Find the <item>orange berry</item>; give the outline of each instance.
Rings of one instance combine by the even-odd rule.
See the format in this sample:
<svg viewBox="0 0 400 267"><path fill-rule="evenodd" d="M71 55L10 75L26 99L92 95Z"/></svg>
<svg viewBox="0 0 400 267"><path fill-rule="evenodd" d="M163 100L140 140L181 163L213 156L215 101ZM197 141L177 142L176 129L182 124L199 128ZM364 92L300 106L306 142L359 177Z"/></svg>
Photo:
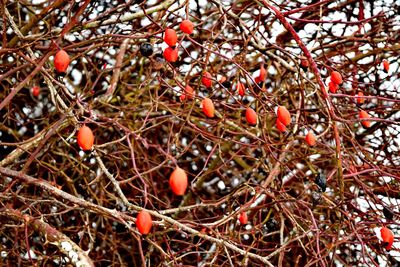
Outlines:
<svg viewBox="0 0 400 267"><path fill-rule="evenodd" d="M59 50L56 54L54 58L54 64L55 68L58 73L65 73L67 69L70 62L70 59L67 53L63 50Z"/></svg>
<svg viewBox="0 0 400 267"><path fill-rule="evenodd" d="M202 102L202 108L203 112L207 117L212 118L214 117L214 114L215 110L214 105L211 99L207 98L204 98Z"/></svg>
<svg viewBox="0 0 400 267"><path fill-rule="evenodd" d="M238 92L239 95L243 97L245 94L245 88L244 84L243 84L239 81L237 84L236 88Z"/></svg>
<svg viewBox="0 0 400 267"><path fill-rule="evenodd" d="M242 212L239 216L239 220L241 224L242 225L243 225L247 224L248 220L248 216L246 212Z"/></svg>
<svg viewBox="0 0 400 267"><path fill-rule="evenodd" d="M362 104L365 102L365 98L361 97L363 96L364 96L363 92L358 92L357 96L358 96L361 98L357 98L357 104L361 105Z"/></svg>
<svg viewBox="0 0 400 267"><path fill-rule="evenodd" d="M383 67L385 72L388 73L389 71L389 66L390 66L389 62L385 59L382 61Z"/></svg>
<svg viewBox="0 0 400 267"><path fill-rule="evenodd" d="M184 170L178 167L170 174L169 184L174 194L180 196L184 195L188 185L188 179L187 175Z"/></svg>
<svg viewBox="0 0 400 267"><path fill-rule="evenodd" d="M172 29L168 28L165 30L164 37L164 42L168 44L171 47L175 46L177 42L178 38L177 37L176 31Z"/></svg>
<svg viewBox="0 0 400 267"><path fill-rule="evenodd" d="M266 78L267 74L265 69L263 65L261 65L260 69L259 80L263 82L267 79Z"/></svg>
<svg viewBox="0 0 400 267"><path fill-rule="evenodd" d="M202 80L201 78L202 83L206 88L210 88L212 85L212 77L210 73L206 71L203 73Z"/></svg>
<svg viewBox="0 0 400 267"><path fill-rule="evenodd" d="M285 132L286 131L286 127L279 119L279 117L276 121L276 125L277 129L281 132Z"/></svg>
<svg viewBox="0 0 400 267"><path fill-rule="evenodd" d="M38 86L34 86L31 90L33 96L38 97L40 94L40 88Z"/></svg>
<svg viewBox="0 0 400 267"><path fill-rule="evenodd" d="M314 135L310 130L307 134L305 139L308 145L310 146L314 146L316 144L316 140Z"/></svg>
<svg viewBox="0 0 400 267"><path fill-rule="evenodd" d="M176 62L178 58L178 50L177 48L167 47L164 51L164 57L166 61L171 62Z"/></svg>
<svg viewBox="0 0 400 267"><path fill-rule="evenodd" d="M245 114L247 122L251 125L256 125L257 123L257 113L251 108L249 106L246 110L246 114Z"/></svg>
<svg viewBox="0 0 400 267"><path fill-rule="evenodd" d="M370 117L370 116L366 111L362 110L359 113L359 118L362 119L369 119ZM362 124L365 128L369 128L371 126L371 122L367 120L365 120L361 121Z"/></svg>
<svg viewBox="0 0 400 267"><path fill-rule="evenodd" d="M79 130L77 134L77 142L81 149L85 151L91 150L94 142L94 136L92 131L88 126L84 125L79 129Z"/></svg>
<svg viewBox="0 0 400 267"><path fill-rule="evenodd" d="M392 246L394 240L394 236L392 231L386 227L382 227L380 231L381 232L381 236L383 241L383 245L385 245L387 250L390 250Z"/></svg>
<svg viewBox="0 0 400 267"><path fill-rule="evenodd" d="M331 75L330 78L331 76L331 81L336 84L338 85L342 84L343 80L342 81L342 77L340 73L336 71L332 71Z"/></svg>
<svg viewBox="0 0 400 267"><path fill-rule="evenodd" d="M339 85L335 83L331 81L331 83L330 81L328 85L329 87L329 91L332 93L336 93L339 86L337 86Z"/></svg>
<svg viewBox="0 0 400 267"><path fill-rule="evenodd" d="M192 100L193 99L195 94L193 88L191 86L187 85L186 86L184 90L185 92L185 96L190 100Z"/></svg>
<svg viewBox="0 0 400 267"><path fill-rule="evenodd" d="M289 111L283 106L279 106L277 112L278 119L279 119L281 123L282 123L286 126L288 126L291 122L291 117Z"/></svg>
<svg viewBox="0 0 400 267"><path fill-rule="evenodd" d="M189 20L183 20L180 25L180 27L181 31L187 34L192 34L194 29L193 23Z"/></svg>
<svg viewBox="0 0 400 267"><path fill-rule="evenodd" d="M137 216L136 225L138 229L139 232L144 235L149 233L152 227L152 220L151 216L147 211L143 210L139 212Z"/></svg>

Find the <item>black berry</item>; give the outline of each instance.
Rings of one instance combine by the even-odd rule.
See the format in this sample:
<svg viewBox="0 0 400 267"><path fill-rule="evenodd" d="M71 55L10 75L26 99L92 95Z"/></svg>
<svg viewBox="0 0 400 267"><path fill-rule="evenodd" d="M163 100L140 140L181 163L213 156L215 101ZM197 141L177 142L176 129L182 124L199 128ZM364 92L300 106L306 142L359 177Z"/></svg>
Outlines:
<svg viewBox="0 0 400 267"><path fill-rule="evenodd" d="M323 174L318 174L315 180L315 182L320 188L322 192L325 192L326 190L326 176Z"/></svg>
<svg viewBox="0 0 400 267"><path fill-rule="evenodd" d="M140 52L142 55L143 56L148 57L152 55L153 53L153 48L151 44L147 42L140 44Z"/></svg>
<svg viewBox="0 0 400 267"><path fill-rule="evenodd" d="M222 86L228 89L231 88L231 82L227 80L223 82L222 81Z"/></svg>
<svg viewBox="0 0 400 267"><path fill-rule="evenodd" d="M273 231L278 229L279 228L279 224L274 218L270 218L266 223L266 226L269 231Z"/></svg>
<svg viewBox="0 0 400 267"><path fill-rule="evenodd" d="M392 211L386 207L383 208L383 213L386 219L391 220L393 219L393 215L394 215Z"/></svg>

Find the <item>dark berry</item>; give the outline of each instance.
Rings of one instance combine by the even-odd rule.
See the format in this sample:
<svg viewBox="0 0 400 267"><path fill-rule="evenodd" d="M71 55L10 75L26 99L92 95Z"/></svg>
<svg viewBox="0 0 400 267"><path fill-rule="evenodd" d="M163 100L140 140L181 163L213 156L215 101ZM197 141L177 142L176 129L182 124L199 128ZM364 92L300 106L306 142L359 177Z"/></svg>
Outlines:
<svg viewBox="0 0 400 267"><path fill-rule="evenodd" d="M315 182L320 188L322 192L325 192L326 190L326 176L323 174L321 174L319 173L316 178L315 181Z"/></svg>
<svg viewBox="0 0 400 267"><path fill-rule="evenodd" d="M227 80L223 82L222 81L222 86L228 89L231 88L231 82Z"/></svg>
<svg viewBox="0 0 400 267"><path fill-rule="evenodd" d="M383 208L383 213L386 219L391 220L392 220L394 215L392 211L386 207Z"/></svg>
<svg viewBox="0 0 400 267"><path fill-rule="evenodd" d="M273 218L269 219L266 223L266 226L267 228L270 232L273 231L277 230L279 227L279 225L277 221Z"/></svg>
<svg viewBox="0 0 400 267"><path fill-rule="evenodd" d="M140 52L142 55L143 56L148 57L152 55L153 53L153 48L151 44L147 42L140 44Z"/></svg>

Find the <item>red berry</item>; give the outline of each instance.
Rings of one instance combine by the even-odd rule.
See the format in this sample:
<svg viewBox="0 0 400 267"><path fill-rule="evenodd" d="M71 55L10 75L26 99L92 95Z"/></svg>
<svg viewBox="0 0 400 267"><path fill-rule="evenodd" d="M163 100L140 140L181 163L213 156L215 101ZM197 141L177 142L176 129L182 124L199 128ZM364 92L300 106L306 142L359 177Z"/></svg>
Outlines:
<svg viewBox="0 0 400 267"><path fill-rule="evenodd" d="M266 78L267 74L265 69L263 65L261 65L260 69L259 80L263 82L267 79Z"/></svg>
<svg viewBox="0 0 400 267"><path fill-rule="evenodd" d="M370 116L366 111L362 110L359 113L359 118L362 119L369 119L370 117ZM367 120L365 120L361 121L362 124L365 128L369 128L371 126L371 122Z"/></svg>
<svg viewBox="0 0 400 267"><path fill-rule="evenodd" d="M206 72L203 73L202 80L201 80L203 85L207 88L210 88L212 85L212 77L210 73L206 71Z"/></svg>
<svg viewBox="0 0 400 267"><path fill-rule="evenodd" d="M178 58L178 50L177 48L167 47L164 51L164 57L166 61L171 62L176 62Z"/></svg>
<svg viewBox="0 0 400 267"><path fill-rule="evenodd" d="M165 31L164 38L164 42L168 44L171 47L175 46L177 42L178 38L177 37L176 31L172 29L168 28Z"/></svg>
<svg viewBox="0 0 400 267"><path fill-rule="evenodd" d="M255 83L258 84L261 82L260 77L258 76L254 78Z"/></svg>
<svg viewBox="0 0 400 267"><path fill-rule="evenodd" d="M239 81L237 84L236 88L238 92L239 95L243 97L245 94L245 88L244 84L243 84Z"/></svg>
<svg viewBox="0 0 400 267"><path fill-rule="evenodd" d="M79 130L77 134L77 142L81 149L85 151L91 150L94 142L94 136L92 131L88 126L84 125L79 129Z"/></svg>
<svg viewBox="0 0 400 267"><path fill-rule="evenodd" d="M340 73L336 71L333 71L331 74L331 81L336 84L338 85L342 84L342 81L343 83L342 77Z"/></svg>
<svg viewBox="0 0 400 267"><path fill-rule="evenodd" d="M277 112L278 119L279 119L281 123L282 123L286 126L288 126L291 122L291 117L289 111L283 106L279 106Z"/></svg>
<svg viewBox="0 0 400 267"><path fill-rule="evenodd" d="M385 245L387 250L390 250L392 246L394 240L394 236L392 231L386 227L382 227L380 231L381 232L381 236L383 241L383 245Z"/></svg>
<svg viewBox="0 0 400 267"><path fill-rule="evenodd" d="M314 146L316 144L316 140L314 135L310 130L307 134L305 139L308 145L310 146Z"/></svg>
<svg viewBox="0 0 400 267"><path fill-rule="evenodd" d="M188 34L192 34L194 29L193 23L189 20L183 20L180 25L180 27L181 31Z"/></svg>
<svg viewBox="0 0 400 267"><path fill-rule="evenodd" d="M33 96L38 97L40 94L40 88L38 86L34 86L31 90Z"/></svg>
<svg viewBox="0 0 400 267"><path fill-rule="evenodd" d="M257 113L251 108L249 106L246 110L246 114L245 114L247 122L251 125L256 125L257 123Z"/></svg>
<svg viewBox="0 0 400 267"><path fill-rule="evenodd" d="M389 71L389 66L390 66L388 61L385 59L382 61L383 67L385 72L388 73Z"/></svg>
<svg viewBox="0 0 400 267"><path fill-rule="evenodd" d="M308 59L304 58L302 58L300 62L300 66L305 72L309 66L309 63Z"/></svg>
<svg viewBox="0 0 400 267"><path fill-rule="evenodd" d="M59 50L56 54L54 58L54 64L55 68L58 73L65 73L67 69L70 62L70 59L67 53L63 50Z"/></svg>
<svg viewBox="0 0 400 267"><path fill-rule="evenodd" d="M239 216L239 220L241 224L242 225L243 225L247 224L248 220L248 216L246 212L242 212Z"/></svg>
<svg viewBox="0 0 400 267"><path fill-rule="evenodd" d="M335 83L331 81L331 83L330 81L328 85L329 87L329 91L332 93L336 93L338 89L339 86Z"/></svg>
<svg viewBox="0 0 400 267"><path fill-rule="evenodd" d="M193 88L191 86L187 85L186 86L184 90L185 92L185 96L190 100L192 100L193 99L195 94Z"/></svg>
<svg viewBox="0 0 400 267"><path fill-rule="evenodd" d="M186 98L186 95L182 94L183 95L179 95L181 96L179 97L182 103Z"/></svg>
<svg viewBox="0 0 400 267"><path fill-rule="evenodd" d="M276 125L277 129L281 132L285 132L286 131L286 127L279 119L279 117L276 121Z"/></svg>
<svg viewBox="0 0 400 267"><path fill-rule="evenodd" d="M174 194L177 195L181 196L184 195L188 185L188 179L187 175L184 170L178 167L170 174L169 184Z"/></svg>
<svg viewBox="0 0 400 267"><path fill-rule="evenodd" d="M203 112L207 117L212 118L214 117L214 112L215 110L214 105L211 99L207 98L204 98L202 102L202 108Z"/></svg>
<svg viewBox="0 0 400 267"><path fill-rule="evenodd" d="M357 98L357 104L361 105L362 104L365 102L365 98L361 97L364 96L363 92L358 92L357 96L359 96L359 98Z"/></svg>
<svg viewBox="0 0 400 267"><path fill-rule="evenodd" d="M137 216L136 225L138 229L139 232L144 235L149 233L152 227L152 220L151 216L147 211L143 210L139 212Z"/></svg>

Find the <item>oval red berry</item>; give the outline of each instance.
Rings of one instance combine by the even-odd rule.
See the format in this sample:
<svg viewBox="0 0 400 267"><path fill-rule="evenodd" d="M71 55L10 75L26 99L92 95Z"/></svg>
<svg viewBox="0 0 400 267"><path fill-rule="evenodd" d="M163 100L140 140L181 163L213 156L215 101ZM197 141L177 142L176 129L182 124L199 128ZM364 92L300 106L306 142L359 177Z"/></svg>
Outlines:
<svg viewBox="0 0 400 267"><path fill-rule="evenodd" d="M239 81L237 84L236 88L239 95L243 97L245 94L245 88L244 84Z"/></svg>
<svg viewBox="0 0 400 267"><path fill-rule="evenodd" d="M167 47L164 51L164 56L165 60L172 63L172 62L176 62L178 59L178 50L177 48Z"/></svg>
<svg viewBox="0 0 400 267"><path fill-rule="evenodd" d="M245 114L247 122L251 125L256 125L257 123L257 114L252 108L248 107L246 110L246 116Z"/></svg>
<svg viewBox="0 0 400 267"><path fill-rule="evenodd" d="M369 119L370 117L370 116L366 111L362 110L359 113L359 118L362 119ZM365 120L361 121L362 124L365 128L369 128L371 126L371 122L367 120Z"/></svg>
<svg viewBox="0 0 400 267"><path fill-rule="evenodd" d="M365 98L364 97L363 98L364 94L363 92L358 92L357 96L359 96L359 98L357 98L357 104L361 105L362 104L365 102Z"/></svg>
<svg viewBox="0 0 400 267"><path fill-rule="evenodd" d="M54 58L54 65L57 72L61 73L65 73L69 65L70 61L70 59L67 53L63 50L59 50L56 54Z"/></svg>
<svg viewBox="0 0 400 267"><path fill-rule="evenodd" d="M188 185L188 179L187 175L184 170L178 167L171 173L169 181L170 187L174 194L179 196L184 195Z"/></svg>
<svg viewBox="0 0 400 267"><path fill-rule="evenodd" d="M91 150L93 146L94 140L94 136L92 130L88 127L89 126L83 125L79 130L77 134L77 142L81 149L85 151Z"/></svg>
<svg viewBox="0 0 400 267"><path fill-rule="evenodd" d="M286 126L288 126L291 122L291 117L289 111L283 106L279 106L277 112L278 119L279 119L281 123L282 123Z"/></svg>
<svg viewBox="0 0 400 267"><path fill-rule="evenodd" d="M239 216L239 220L241 224L242 225L243 225L247 224L248 220L248 216L246 212L242 212Z"/></svg>
<svg viewBox="0 0 400 267"><path fill-rule="evenodd" d="M381 233L381 237L384 244L385 245L387 250L390 250L394 241L394 236L392 231L386 227L382 227L380 231Z"/></svg>
<svg viewBox="0 0 400 267"><path fill-rule="evenodd" d="M316 144L316 140L314 135L313 133L309 131L307 134L305 139L308 145L310 146L314 146Z"/></svg>
<svg viewBox="0 0 400 267"><path fill-rule="evenodd" d="M192 34L194 29L193 23L189 20L183 20L180 25L180 27L181 31L188 34Z"/></svg>
<svg viewBox="0 0 400 267"><path fill-rule="evenodd" d="M34 86L31 90L33 96L38 97L40 94L40 88L38 86Z"/></svg>
<svg viewBox="0 0 400 267"><path fill-rule="evenodd" d="M139 232L144 235L149 233L152 227L152 220L151 216L147 211L143 210L139 212L137 216L136 225L138 229Z"/></svg>
<svg viewBox="0 0 400 267"><path fill-rule="evenodd" d="M389 71L390 64L389 63L385 58L382 62L383 66L385 72L388 73Z"/></svg>
<svg viewBox="0 0 400 267"><path fill-rule="evenodd" d="M338 85L342 84L342 81L343 83L342 77L340 73L336 71L333 71L331 74L331 81L336 84Z"/></svg>
<svg viewBox="0 0 400 267"><path fill-rule="evenodd" d="M214 114L215 110L214 105L211 99L207 98L204 98L202 102L202 108L203 112L207 117L212 118L214 117Z"/></svg>
<svg viewBox="0 0 400 267"><path fill-rule="evenodd" d="M203 85L207 88L210 88L212 85L212 77L210 73L206 71L206 72L203 73L202 78L201 80Z"/></svg>
<svg viewBox="0 0 400 267"><path fill-rule="evenodd" d="M165 30L164 37L164 42L168 44L171 47L175 46L177 42L177 35L175 30L168 28Z"/></svg>

